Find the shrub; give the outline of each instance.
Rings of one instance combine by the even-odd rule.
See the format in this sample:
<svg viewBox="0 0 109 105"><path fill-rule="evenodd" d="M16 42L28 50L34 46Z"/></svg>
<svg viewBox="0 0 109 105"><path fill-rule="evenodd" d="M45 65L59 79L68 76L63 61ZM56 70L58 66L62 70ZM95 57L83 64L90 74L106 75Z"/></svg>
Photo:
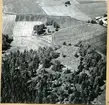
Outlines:
<svg viewBox="0 0 109 105"><path fill-rule="evenodd" d="M63 45L67 45L66 42L63 42Z"/></svg>
<svg viewBox="0 0 109 105"><path fill-rule="evenodd" d="M12 38L8 38L10 37L6 34L7 35L3 34L2 35L2 49L3 51L8 50L11 46L11 42L14 40Z"/></svg>
<svg viewBox="0 0 109 105"><path fill-rule="evenodd" d="M73 44L69 43L68 46L71 46Z"/></svg>
<svg viewBox="0 0 109 105"><path fill-rule="evenodd" d="M98 24L103 25L103 21L102 20L98 22L100 23Z"/></svg>
<svg viewBox="0 0 109 105"><path fill-rule="evenodd" d="M90 19L89 21L88 19L88 23L91 23Z"/></svg>
<svg viewBox="0 0 109 105"><path fill-rule="evenodd" d="M107 14L102 15L105 17L107 17Z"/></svg>
<svg viewBox="0 0 109 105"><path fill-rule="evenodd" d="M33 28L33 30L37 32L38 35L42 34L46 31L43 29L46 29L45 25L43 24L39 25L35 25Z"/></svg>
<svg viewBox="0 0 109 105"><path fill-rule="evenodd" d="M96 21L95 20L91 20L92 25L93 24L96 24Z"/></svg>

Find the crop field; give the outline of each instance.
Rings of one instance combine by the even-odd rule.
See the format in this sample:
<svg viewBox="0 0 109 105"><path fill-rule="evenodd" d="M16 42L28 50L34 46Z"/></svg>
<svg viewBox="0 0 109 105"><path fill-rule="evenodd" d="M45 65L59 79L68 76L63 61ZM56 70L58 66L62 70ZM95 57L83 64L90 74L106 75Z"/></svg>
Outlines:
<svg viewBox="0 0 109 105"><path fill-rule="evenodd" d="M67 7L64 6L66 5L52 6L42 6L42 8L46 13L47 15L60 16L69 16L78 20L86 21L90 19L89 17L82 12L77 8L76 7L76 6L72 4L71 6Z"/></svg>
<svg viewBox="0 0 109 105"><path fill-rule="evenodd" d="M42 22L38 21L36 22L16 22L13 32L13 37L14 41L12 43L12 48L9 50L13 50L13 51L17 49L21 50L19 51L24 51L24 49L30 50L31 49L35 49L36 51L39 47L40 46L42 47L47 46L51 46L52 39L51 35L45 36L33 36L32 34L33 26L36 25L40 24Z"/></svg>
<svg viewBox="0 0 109 105"><path fill-rule="evenodd" d="M9 34L7 35L12 36L14 26L15 22L15 20L16 16L14 15L3 15L3 18L2 31L3 34Z"/></svg>
<svg viewBox="0 0 109 105"><path fill-rule="evenodd" d="M8 5L4 5L3 10L4 8L4 13L9 13L22 14L31 14L29 13L34 14L39 14L43 15L44 14L45 16L45 13L41 8L36 2L35 0L17 0L16 2L12 2L7 4Z"/></svg>
<svg viewBox="0 0 109 105"><path fill-rule="evenodd" d="M107 12L107 7L106 9L107 5L106 2L101 2L103 3L91 3L87 4L77 5L77 8L87 15L91 18L98 17L96 16L101 16ZM86 10L86 8L87 8L87 9Z"/></svg>

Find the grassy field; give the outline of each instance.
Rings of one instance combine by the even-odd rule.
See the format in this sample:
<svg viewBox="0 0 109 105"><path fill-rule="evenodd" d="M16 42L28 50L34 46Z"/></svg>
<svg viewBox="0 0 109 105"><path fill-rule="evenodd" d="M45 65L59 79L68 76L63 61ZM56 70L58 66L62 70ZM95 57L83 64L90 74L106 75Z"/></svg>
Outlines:
<svg viewBox="0 0 109 105"><path fill-rule="evenodd" d="M106 2L102 2L98 3L87 3L89 4L85 3L87 4L77 5L77 8L87 15L91 18L98 17L96 16L101 16L107 12L107 6ZM86 8L87 8L87 9L86 10Z"/></svg>
<svg viewBox="0 0 109 105"><path fill-rule="evenodd" d="M35 0L17 0L16 2L12 2L7 4L6 6L5 4L3 8L5 13L9 13L22 14L31 14L29 13L34 14L41 14L42 15L46 13L41 9L41 8L36 2Z"/></svg>
<svg viewBox="0 0 109 105"><path fill-rule="evenodd" d="M16 16L14 15L3 15L3 19L2 28L2 33L4 34L8 34L11 38L12 35L15 22L15 20Z"/></svg>
<svg viewBox="0 0 109 105"><path fill-rule="evenodd" d="M106 49L106 29L103 27L99 25L95 24L90 24L85 23L81 24L75 25L73 27L69 28L68 28L61 30L55 34L53 36L53 42L55 46L59 45L62 47L57 51L61 53L61 55L66 55L66 57L61 56L58 58L62 63L66 65L70 68L78 69L77 68L79 62L78 59L75 58L74 55L77 50L77 49L73 46L79 42L77 41L85 41L89 42L92 46L98 50L103 53L105 53ZM63 44L65 41L67 45L63 45ZM68 45L70 42L71 46Z"/></svg>

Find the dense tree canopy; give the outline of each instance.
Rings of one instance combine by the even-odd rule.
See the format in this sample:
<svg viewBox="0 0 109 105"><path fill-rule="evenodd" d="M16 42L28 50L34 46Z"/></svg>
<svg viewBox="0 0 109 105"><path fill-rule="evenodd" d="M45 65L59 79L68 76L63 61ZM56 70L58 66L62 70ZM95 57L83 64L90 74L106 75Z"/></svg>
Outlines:
<svg viewBox="0 0 109 105"><path fill-rule="evenodd" d="M106 64L105 59L102 59L102 56L98 53L97 53L95 49L91 48L91 46L86 44L78 43L80 63L76 71L72 69L72 70L65 68L65 66L61 64L62 63L55 58L59 58L59 54L50 47L39 48L38 51L33 50L21 52L19 51L15 52L11 52L9 55L5 55L5 57L3 57L2 70L2 83L1 87L2 91L2 97L1 101L5 103L7 102L9 103L13 102L26 103L47 103L51 104L60 103L66 104L64 103L73 103L77 104L82 103L86 103L90 104L100 93L102 91L100 87L104 85L104 83L106 75Z"/></svg>
<svg viewBox="0 0 109 105"><path fill-rule="evenodd" d="M6 34L2 34L2 50L4 51L10 48L12 46L10 45L13 40L12 38L9 38L8 34L4 35Z"/></svg>

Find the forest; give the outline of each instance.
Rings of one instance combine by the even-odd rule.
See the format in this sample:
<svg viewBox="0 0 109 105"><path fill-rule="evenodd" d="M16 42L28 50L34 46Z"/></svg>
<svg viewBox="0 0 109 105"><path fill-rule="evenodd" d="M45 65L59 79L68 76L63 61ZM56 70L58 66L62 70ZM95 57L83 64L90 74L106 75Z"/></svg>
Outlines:
<svg viewBox="0 0 109 105"><path fill-rule="evenodd" d="M67 104L72 103L77 104L81 103L86 104L92 104L90 103L104 91L100 88L105 84L106 76L106 62L100 54L93 48L89 44L85 44L81 42L74 46L78 47L78 52L74 55L77 59L79 57L80 61L77 70L69 69L66 67L58 60L56 59L61 55L57 51L50 47L47 47L39 48L38 51L33 50L21 52L19 50L15 52L11 52L10 54L6 55L2 58L2 73L1 90L2 88L1 95L1 102L4 103L38 103L43 104L41 103L54 104L58 103L63 104Z"/></svg>

